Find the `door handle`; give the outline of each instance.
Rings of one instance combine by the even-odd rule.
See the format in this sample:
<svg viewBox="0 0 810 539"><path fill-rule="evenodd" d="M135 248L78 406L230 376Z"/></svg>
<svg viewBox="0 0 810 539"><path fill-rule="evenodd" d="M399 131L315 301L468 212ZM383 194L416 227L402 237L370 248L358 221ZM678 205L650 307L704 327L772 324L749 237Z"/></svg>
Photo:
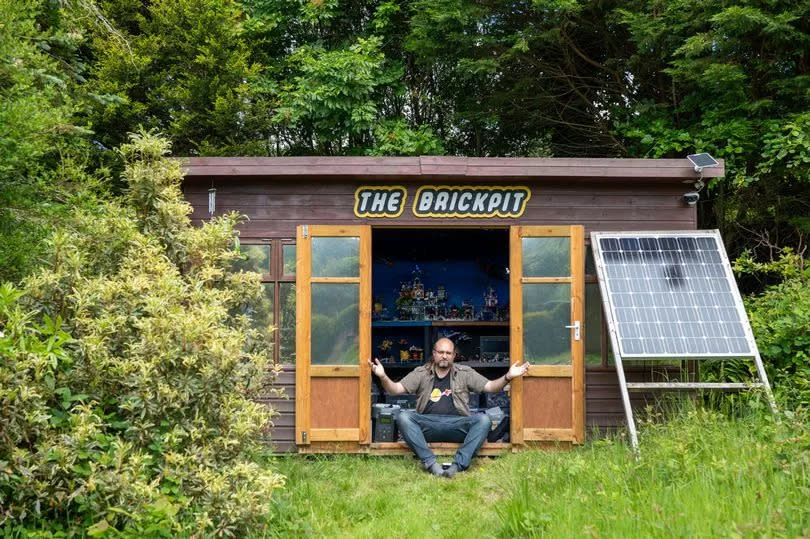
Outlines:
<svg viewBox="0 0 810 539"><path fill-rule="evenodd" d="M572 325L568 325L564 326L565 328L574 329L574 339L578 342L581 338L581 324L579 320L576 320Z"/></svg>

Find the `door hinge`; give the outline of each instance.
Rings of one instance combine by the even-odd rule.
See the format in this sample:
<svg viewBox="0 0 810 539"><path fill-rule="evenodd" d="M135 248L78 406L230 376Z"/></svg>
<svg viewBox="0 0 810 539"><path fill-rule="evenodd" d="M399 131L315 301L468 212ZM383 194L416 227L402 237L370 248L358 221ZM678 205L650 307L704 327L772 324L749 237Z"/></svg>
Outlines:
<svg viewBox="0 0 810 539"><path fill-rule="evenodd" d="M581 338L581 324L579 320L576 320L572 325L568 325L564 326L565 328L574 329L574 340L579 341Z"/></svg>
<svg viewBox="0 0 810 539"><path fill-rule="evenodd" d="M307 433L306 431L302 431L302 441L305 445L307 442Z"/></svg>
<svg viewBox="0 0 810 539"><path fill-rule="evenodd" d="M308 238L308 225L303 225L302 228L302 234L304 239Z"/></svg>

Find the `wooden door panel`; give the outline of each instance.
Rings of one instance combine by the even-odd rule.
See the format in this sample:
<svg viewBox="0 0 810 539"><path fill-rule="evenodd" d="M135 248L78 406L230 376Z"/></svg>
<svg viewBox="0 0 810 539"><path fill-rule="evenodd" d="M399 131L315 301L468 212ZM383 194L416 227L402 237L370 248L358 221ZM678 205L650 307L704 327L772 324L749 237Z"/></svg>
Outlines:
<svg viewBox="0 0 810 539"><path fill-rule="evenodd" d="M333 377L317 378L313 377L311 381L311 419L310 423L312 429L327 428L358 428L359 405L358 378L343 378Z"/></svg>
<svg viewBox="0 0 810 539"><path fill-rule="evenodd" d="M511 354L513 362L530 355L536 358L526 375L512 382L511 439L515 445L535 441L565 441L579 443L584 441L584 232L582 225L552 226L511 227L510 232L510 296ZM579 322L579 339L574 327Z"/></svg>
<svg viewBox="0 0 810 539"><path fill-rule="evenodd" d="M569 429L573 428L572 382L571 378L541 378L529 377L524 380L523 395L524 402L523 411L523 428L564 428Z"/></svg>
<svg viewBox="0 0 810 539"><path fill-rule="evenodd" d="M298 227L296 243L297 264L296 283L297 294L296 355L296 443L301 446L316 442L341 442L370 443L370 372L365 363L370 355L371 335L371 235L369 226L331 226L303 225ZM340 331L334 336L326 332L326 321L336 315L330 309L339 307L349 300L356 303L356 311L343 310ZM351 251L349 255L334 255L335 249ZM321 325L313 328L313 319L320 321Z"/></svg>

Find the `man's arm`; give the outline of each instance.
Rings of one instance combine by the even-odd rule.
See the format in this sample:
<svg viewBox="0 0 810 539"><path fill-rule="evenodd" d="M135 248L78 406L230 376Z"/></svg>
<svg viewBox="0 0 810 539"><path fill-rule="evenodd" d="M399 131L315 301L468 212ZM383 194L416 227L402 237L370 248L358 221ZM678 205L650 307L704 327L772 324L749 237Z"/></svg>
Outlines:
<svg viewBox="0 0 810 539"><path fill-rule="evenodd" d="M384 390L387 394L396 395L403 394L407 392L404 386L399 382L395 382L389 378L385 372L384 368L377 358L375 358L373 363L370 359L369 364L373 373L380 379Z"/></svg>
<svg viewBox="0 0 810 539"><path fill-rule="evenodd" d="M530 364L526 362L519 366L517 362L512 365L507 373L496 379L488 381L484 388L484 392L491 393L495 393L499 392L513 379L524 375L528 370Z"/></svg>

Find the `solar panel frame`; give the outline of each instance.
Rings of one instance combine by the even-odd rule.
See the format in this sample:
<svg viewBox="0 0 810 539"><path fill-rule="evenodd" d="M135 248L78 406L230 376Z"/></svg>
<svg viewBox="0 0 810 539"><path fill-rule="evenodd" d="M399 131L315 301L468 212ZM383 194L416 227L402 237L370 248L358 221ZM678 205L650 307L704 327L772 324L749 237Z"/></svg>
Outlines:
<svg viewBox="0 0 810 539"><path fill-rule="evenodd" d="M614 353L625 359L709 359L750 358L758 355L756 344L747 314L728 259L722 239L718 230L685 231L591 232L591 243L607 325L614 348ZM608 274L604 251L600 240L614 238L618 240L624 239L673 238L676 242L680 239L694 238L697 246L697 238L712 238L720 261L713 261L712 268L705 270L718 273L717 265L722 269L722 275L713 275L715 281L724 281L728 286L728 290L719 290L721 298L730 293L732 304L723 307L726 320L732 312L735 316L732 322L741 324L746 347L745 351L730 351L693 353L686 350L676 351L666 351L654 353L628 350L626 344L628 336L624 334L630 326L626 323L620 324L618 309L626 307L621 305L622 297ZM677 313L661 309L657 310L654 305L647 308L634 306L621 314L632 316L642 315L635 324L648 323L677 323L679 328L686 323L700 323L700 312L695 320L689 321L677 320ZM688 277L679 273L679 266L674 264L664 270L674 272L665 276L667 280ZM686 338L683 330L667 329L672 332L670 343L679 342L678 338ZM707 278L704 288L709 289L714 285ZM651 287L664 286L650 279ZM633 281L629 278L619 286L630 285ZM697 297L692 289L682 292ZM637 256L643 258L645 253L640 249ZM657 301L654 294L650 294L649 300ZM668 320L657 320L662 313ZM632 297L631 289L624 297ZM648 293L656 291L646 290L639 293ZM704 295L697 301L706 301ZM721 307L715 306L719 314ZM717 321L725 323L724 318Z"/></svg>

